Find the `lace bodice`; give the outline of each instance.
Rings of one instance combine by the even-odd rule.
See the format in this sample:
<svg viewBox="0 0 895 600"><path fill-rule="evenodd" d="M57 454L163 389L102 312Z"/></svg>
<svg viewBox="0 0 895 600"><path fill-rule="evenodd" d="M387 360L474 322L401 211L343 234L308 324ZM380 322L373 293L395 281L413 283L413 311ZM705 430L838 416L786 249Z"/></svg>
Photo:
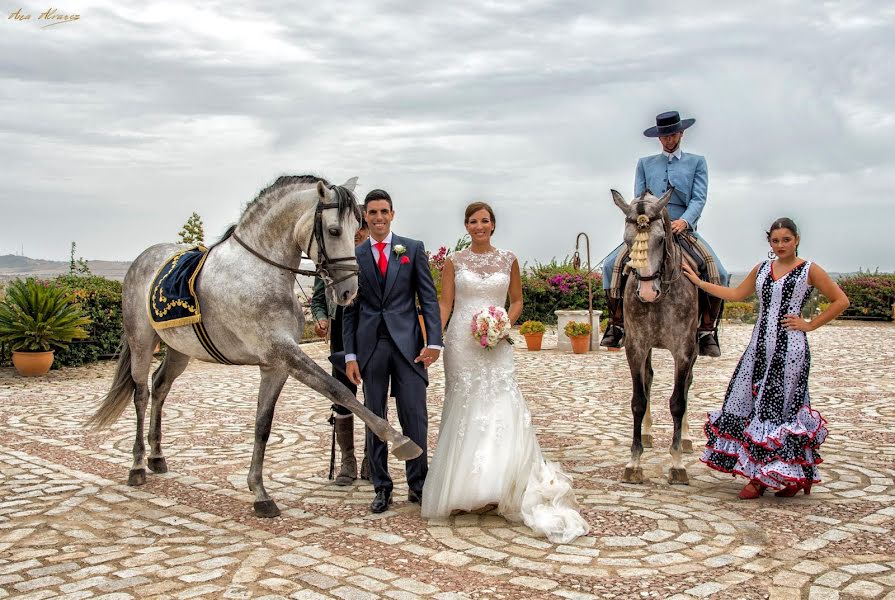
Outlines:
<svg viewBox="0 0 895 600"><path fill-rule="evenodd" d="M500 249L478 255L468 248L452 254L449 258L454 266L455 276L455 301L451 325L457 322L468 324L475 313L490 305L506 308L507 293L509 285L511 268L516 258L512 252Z"/></svg>

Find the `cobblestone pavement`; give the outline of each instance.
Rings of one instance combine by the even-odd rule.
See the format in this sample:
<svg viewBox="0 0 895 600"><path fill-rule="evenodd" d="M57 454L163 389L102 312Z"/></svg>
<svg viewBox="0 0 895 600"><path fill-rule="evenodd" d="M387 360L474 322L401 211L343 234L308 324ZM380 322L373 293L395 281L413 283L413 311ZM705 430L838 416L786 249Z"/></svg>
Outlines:
<svg viewBox="0 0 895 600"><path fill-rule="evenodd" d="M814 360L811 384L814 404L830 422L831 435L824 447L823 483L806 496L739 501L735 496L744 482L705 468L695 454L685 455L692 485L671 487L664 478L669 465L671 360L667 353L657 352L655 392L656 447L645 454L643 486L619 483L630 444L629 378L624 353L566 354L554 350L557 338L548 336L542 353L516 346L518 378L533 412L545 453L570 471L592 533L570 545L553 545L489 511L426 522L406 499L404 480L396 480L394 509L378 516L367 513L373 490L366 482L341 489L326 482L330 439L328 403L294 381L287 384L278 406L265 469L268 486L284 513L279 519L256 520L245 482L251 453L258 369L193 363L175 385L165 406L164 441L170 473L150 476L143 488L126 487L135 424L130 410L111 430L95 434L80 426L108 389L113 363L56 371L42 379L24 379L0 368L0 598L293 598L297 599L530 598L895 598L895 376L895 325L838 324L810 334ZM698 361L690 400L694 440L700 441L703 413L718 406L751 327L728 324L721 334L725 357ZM430 451L434 446L442 404L443 373L439 362L432 373ZM324 365L325 347L320 342L304 348ZM401 465L393 460L392 473L401 474Z"/></svg>

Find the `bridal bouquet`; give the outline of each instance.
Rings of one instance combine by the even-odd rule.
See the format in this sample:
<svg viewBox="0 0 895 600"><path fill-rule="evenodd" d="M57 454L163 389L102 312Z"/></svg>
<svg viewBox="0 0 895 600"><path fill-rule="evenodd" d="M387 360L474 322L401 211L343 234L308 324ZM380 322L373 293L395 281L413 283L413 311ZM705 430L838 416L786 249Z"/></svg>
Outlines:
<svg viewBox="0 0 895 600"><path fill-rule="evenodd" d="M508 343L512 344L512 340L509 337L511 326L507 313L502 307L497 307L492 305L478 312L473 316L471 324L471 334L479 343L484 349L491 349L497 346L500 341L505 339Z"/></svg>

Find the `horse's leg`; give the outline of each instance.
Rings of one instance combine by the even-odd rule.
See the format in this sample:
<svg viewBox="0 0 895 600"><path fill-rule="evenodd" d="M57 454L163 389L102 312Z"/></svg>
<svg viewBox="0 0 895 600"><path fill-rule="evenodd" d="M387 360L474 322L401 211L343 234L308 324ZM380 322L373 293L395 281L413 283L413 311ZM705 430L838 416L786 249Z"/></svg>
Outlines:
<svg viewBox="0 0 895 600"><path fill-rule="evenodd" d="M135 440L133 448L133 463L128 476L128 486L139 486L146 483L146 472L144 430L145 413L149 398L149 392L148 379L153 355L152 351L157 340L155 332L148 325L139 329L134 335L127 335L131 353L131 376L134 382L134 402L136 413L136 427Z"/></svg>
<svg viewBox="0 0 895 600"><path fill-rule="evenodd" d="M646 403L646 409L643 421L642 430L642 443L644 448L653 448L653 439L652 430L653 422L651 414L651 386L653 379L653 369L651 365L651 355L652 349L647 354L644 380Z"/></svg>
<svg viewBox="0 0 895 600"><path fill-rule="evenodd" d="M647 401L645 384L646 364L650 351L642 351L633 349L630 344L625 348L632 379L632 392L631 405L633 417L633 439L631 449L631 459L626 465L622 481L626 483L643 483L643 473L639 462L643 452L641 432L642 422L647 410Z"/></svg>
<svg viewBox="0 0 895 600"><path fill-rule="evenodd" d="M290 375L336 404L345 407L362 420L374 435L391 445L391 453L400 460L405 461L421 456L422 450L414 442L391 427L388 421L375 415L355 398L344 385L340 383L303 352L295 342L290 340L282 344L277 344L275 348L278 357L281 357Z"/></svg>
<svg viewBox="0 0 895 600"><path fill-rule="evenodd" d="M261 381L259 389L258 402L256 415L254 447L251 465L248 475L248 487L255 495L254 510L257 517L276 517L281 513L275 503L267 493L263 484L263 464L267 442L270 435L275 405L282 389L289 375L278 369L270 367L261 367Z"/></svg>
<svg viewBox="0 0 895 600"><path fill-rule="evenodd" d="M150 449L148 464L149 469L155 473L167 473L167 465L161 447L161 421L163 404L173 382L186 368L190 360L189 356L176 351L169 346L166 350L165 358L153 376L151 400L150 428L148 437Z"/></svg>
<svg viewBox="0 0 895 600"><path fill-rule="evenodd" d="M687 397L693 363L692 358L675 356L675 383L669 404L674 425L674 429L670 452L672 459L672 465L669 476L669 484L689 484L688 476L682 461L682 451L681 442L683 419L687 410Z"/></svg>
<svg viewBox="0 0 895 600"><path fill-rule="evenodd" d="M689 454L693 454L693 444L691 436L689 421L689 407L687 406L684 413L682 423L682 451ZM693 379L693 367L695 366L695 362L691 367L686 387L687 391L690 389Z"/></svg>

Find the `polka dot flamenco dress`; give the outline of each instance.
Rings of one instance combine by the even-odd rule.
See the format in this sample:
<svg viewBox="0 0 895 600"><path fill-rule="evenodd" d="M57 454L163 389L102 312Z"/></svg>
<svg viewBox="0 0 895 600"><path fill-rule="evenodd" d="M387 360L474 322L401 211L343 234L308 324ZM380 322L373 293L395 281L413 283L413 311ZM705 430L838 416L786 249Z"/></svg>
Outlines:
<svg viewBox="0 0 895 600"><path fill-rule="evenodd" d="M709 413L704 430L708 440L701 460L714 469L747 477L774 489L820 480L817 467L822 461L818 449L827 436L826 420L817 411L811 408L808 387L810 352L805 331L787 331L780 322L786 314L800 314L812 290L808 282L810 263L806 261L775 281L771 261L766 261L759 268L756 280L756 291L760 301L760 311L749 345L741 358L728 387L722 409Z"/></svg>

